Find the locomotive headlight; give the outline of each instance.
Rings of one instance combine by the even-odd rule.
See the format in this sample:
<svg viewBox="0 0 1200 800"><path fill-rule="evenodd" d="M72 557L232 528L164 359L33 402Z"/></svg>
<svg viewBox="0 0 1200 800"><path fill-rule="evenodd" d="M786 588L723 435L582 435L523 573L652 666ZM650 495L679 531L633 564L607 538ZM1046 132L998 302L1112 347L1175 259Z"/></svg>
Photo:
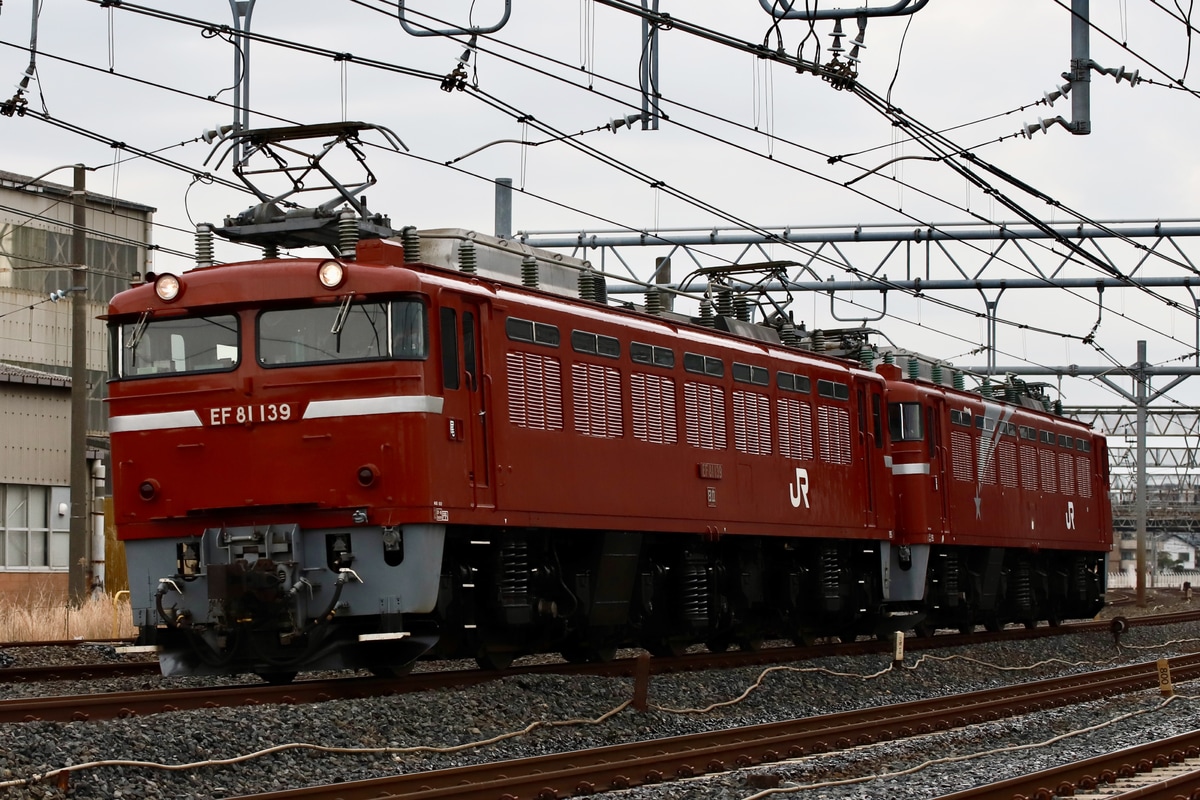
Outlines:
<svg viewBox="0 0 1200 800"><path fill-rule="evenodd" d="M318 277L322 285L329 289L337 288L343 281L345 276L345 269L341 263L332 260L328 260L321 263L318 269Z"/></svg>
<svg viewBox="0 0 1200 800"><path fill-rule="evenodd" d="M182 284L178 276L168 273L164 273L156 278L155 283L155 290L158 297L165 302L171 302L178 298L182 291Z"/></svg>

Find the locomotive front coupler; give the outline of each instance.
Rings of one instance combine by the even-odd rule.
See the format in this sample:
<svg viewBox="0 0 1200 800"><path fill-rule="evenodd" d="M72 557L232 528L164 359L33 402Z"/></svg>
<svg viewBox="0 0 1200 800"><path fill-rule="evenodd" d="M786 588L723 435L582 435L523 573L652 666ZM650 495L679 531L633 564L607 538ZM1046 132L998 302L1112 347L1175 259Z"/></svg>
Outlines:
<svg viewBox="0 0 1200 800"><path fill-rule="evenodd" d="M155 595L155 604L159 616L169 628L176 629L183 626L187 620L187 612L181 613L177 611L177 606L172 606L170 616L163 605L163 599L168 590L172 589L182 597L184 589L172 578L160 578L158 590Z"/></svg>
<svg viewBox="0 0 1200 800"><path fill-rule="evenodd" d="M308 633L318 626L330 622L335 615L335 611L340 599L340 595L345 584L352 580L361 584L365 583L355 571L347 567L339 569L339 575L335 581L333 597L325 610L313 620L313 624L299 633Z"/></svg>

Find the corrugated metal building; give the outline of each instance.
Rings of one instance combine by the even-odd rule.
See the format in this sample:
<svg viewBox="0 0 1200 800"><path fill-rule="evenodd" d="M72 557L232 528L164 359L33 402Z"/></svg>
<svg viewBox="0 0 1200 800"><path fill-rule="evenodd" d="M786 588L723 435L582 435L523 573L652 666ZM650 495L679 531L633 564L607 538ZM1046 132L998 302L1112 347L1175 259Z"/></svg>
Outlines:
<svg viewBox="0 0 1200 800"><path fill-rule="evenodd" d="M71 187L0 171L0 510L0 593L17 599L66 599L69 581L70 436L72 337L71 295L52 301L51 292L69 291L75 283L71 262L73 227ZM108 299L150 270L152 208L87 192L86 275L88 434L85 446L90 464L108 459L108 439L103 401L107 372L107 338L104 323L96 318L105 312Z"/></svg>

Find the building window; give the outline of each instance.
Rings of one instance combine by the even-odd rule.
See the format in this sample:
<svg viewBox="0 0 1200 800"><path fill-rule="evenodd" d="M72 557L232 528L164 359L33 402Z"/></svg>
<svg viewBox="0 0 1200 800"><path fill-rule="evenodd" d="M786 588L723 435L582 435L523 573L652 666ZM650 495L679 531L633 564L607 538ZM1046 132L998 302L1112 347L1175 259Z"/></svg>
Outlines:
<svg viewBox="0 0 1200 800"><path fill-rule="evenodd" d="M69 520L65 517L51 525L51 487L9 484L0 485L4 515L0 523L0 568L9 571L64 569L68 566Z"/></svg>

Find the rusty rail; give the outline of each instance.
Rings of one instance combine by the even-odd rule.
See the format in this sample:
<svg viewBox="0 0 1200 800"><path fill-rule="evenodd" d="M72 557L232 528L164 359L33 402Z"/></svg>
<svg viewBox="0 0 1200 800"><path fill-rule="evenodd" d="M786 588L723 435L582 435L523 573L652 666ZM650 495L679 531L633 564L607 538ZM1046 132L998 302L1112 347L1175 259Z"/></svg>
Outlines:
<svg viewBox="0 0 1200 800"><path fill-rule="evenodd" d="M785 757L796 757L949 729L1159 685L1157 663L1147 663L946 697L795 720L529 758L244 796L237 800L282 800L289 797L310 800L366 800L394 796L415 800L453 797L457 800L500 800L504 798L562 798L769 763ZM1200 676L1200 653L1169 660L1171 671L1180 681Z"/></svg>

